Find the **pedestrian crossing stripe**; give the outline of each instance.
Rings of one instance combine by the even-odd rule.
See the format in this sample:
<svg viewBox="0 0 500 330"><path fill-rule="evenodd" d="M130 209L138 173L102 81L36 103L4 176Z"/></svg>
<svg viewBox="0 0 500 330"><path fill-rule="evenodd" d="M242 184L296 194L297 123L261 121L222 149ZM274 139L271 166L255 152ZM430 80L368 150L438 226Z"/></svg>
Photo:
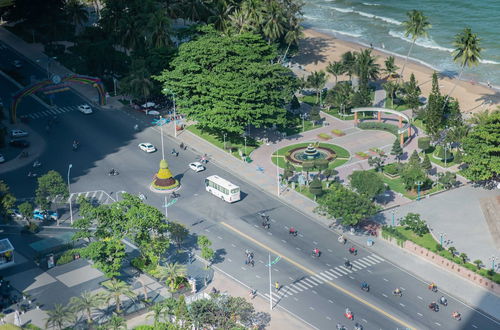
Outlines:
<svg viewBox="0 0 500 330"><path fill-rule="evenodd" d="M113 198L103 190L97 190L95 191L91 191L71 193L69 197L66 199L61 196L57 196L50 202L55 203L69 203L70 201L73 203L77 201L79 196L83 196L99 203L100 204L108 204L116 201Z"/></svg>
<svg viewBox="0 0 500 330"><path fill-rule="evenodd" d="M74 105L76 106L67 106L57 107L29 114L27 114L28 117L32 119L39 119L45 117L52 116L68 112L75 111L78 109L78 106Z"/></svg>

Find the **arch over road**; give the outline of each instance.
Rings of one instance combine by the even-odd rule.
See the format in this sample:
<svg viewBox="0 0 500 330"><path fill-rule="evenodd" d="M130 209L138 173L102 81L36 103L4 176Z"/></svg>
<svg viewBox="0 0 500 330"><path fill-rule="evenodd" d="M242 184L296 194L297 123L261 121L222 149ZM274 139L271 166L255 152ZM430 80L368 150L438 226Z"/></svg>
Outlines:
<svg viewBox="0 0 500 330"><path fill-rule="evenodd" d="M400 143L402 147L404 143L404 133L408 130L408 137L412 136L411 135L411 123L410 125L411 118L407 115L401 112L391 109L384 108L378 107L363 107L357 108L351 110L354 114L354 121L357 126L358 122L359 122L358 117L358 112L377 112L377 121L380 122L382 113L389 113L397 116L399 120L399 126L398 133L400 136ZM403 120L407 123L403 126Z"/></svg>

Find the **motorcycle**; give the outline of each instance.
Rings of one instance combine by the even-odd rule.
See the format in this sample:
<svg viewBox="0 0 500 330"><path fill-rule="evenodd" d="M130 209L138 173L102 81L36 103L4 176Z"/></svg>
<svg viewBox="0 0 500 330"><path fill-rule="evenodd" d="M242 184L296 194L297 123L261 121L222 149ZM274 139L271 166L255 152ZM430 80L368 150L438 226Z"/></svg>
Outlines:
<svg viewBox="0 0 500 330"><path fill-rule="evenodd" d="M438 290L436 285L432 284L431 283L428 287L428 289L432 291L433 292L437 292Z"/></svg>
<svg viewBox="0 0 500 330"><path fill-rule="evenodd" d="M342 244L345 244L347 240L342 236L339 236L338 238L338 242Z"/></svg>
<svg viewBox="0 0 500 330"><path fill-rule="evenodd" d="M40 167L41 166L41 162L37 161L35 161L32 166L35 168Z"/></svg>
<svg viewBox="0 0 500 330"><path fill-rule="evenodd" d="M79 145L79 143L75 142L74 142L72 146L73 151L76 151L78 149Z"/></svg>
<svg viewBox="0 0 500 330"><path fill-rule="evenodd" d="M358 250L353 247L352 246L349 250L349 253L355 255L356 257Z"/></svg>
<svg viewBox="0 0 500 330"><path fill-rule="evenodd" d="M37 173L28 172L27 176L30 177L37 177Z"/></svg>
<svg viewBox="0 0 500 330"><path fill-rule="evenodd" d="M108 172L108 175L111 176L115 176L119 175L119 172L115 170L112 170Z"/></svg>
<svg viewBox="0 0 500 330"><path fill-rule="evenodd" d="M460 321L461 319L461 314L457 312L453 312L452 315L452 316L455 320Z"/></svg>
<svg viewBox="0 0 500 330"><path fill-rule="evenodd" d="M435 303L430 303L428 307L435 312L438 312L439 310L439 306Z"/></svg>
<svg viewBox="0 0 500 330"><path fill-rule="evenodd" d="M352 312L348 309L346 309L344 315L347 319L352 320L353 320L353 316Z"/></svg>
<svg viewBox="0 0 500 330"><path fill-rule="evenodd" d="M361 289L366 292L369 292L370 288L368 284L366 283L362 283L361 285Z"/></svg>
<svg viewBox="0 0 500 330"><path fill-rule="evenodd" d="M348 261L347 260L344 264L345 268L350 269L352 269L352 264Z"/></svg>
<svg viewBox="0 0 500 330"><path fill-rule="evenodd" d="M393 295L397 296L402 297L402 291L400 290L398 291L394 290L393 293Z"/></svg>
<svg viewBox="0 0 500 330"><path fill-rule="evenodd" d="M444 306L447 306L447 299L443 297L439 300L439 303Z"/></svg>

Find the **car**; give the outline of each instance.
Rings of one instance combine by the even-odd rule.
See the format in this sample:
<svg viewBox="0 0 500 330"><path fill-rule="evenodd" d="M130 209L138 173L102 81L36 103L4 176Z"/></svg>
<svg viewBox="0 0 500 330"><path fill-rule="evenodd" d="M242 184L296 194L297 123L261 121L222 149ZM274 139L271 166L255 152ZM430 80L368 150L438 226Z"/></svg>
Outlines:
<svg viewBox="0 0 500 330"><path fill-rule="evenodd" d="M89 105L85 104L83 104L78 106L78 110L84 114L91 114L93 113L92 109Z"/></svg>
<svg viewBox="0 0 500 330"><path fill-rule="evenodd" d="M21 219L23 218L23 216L19 211L18 209L11 209L9 213L10 213L11 217Z"/></svg>
<svg viewBox="0 0 500 330"><path fill-rule="evenodd" d="M10 131L10 136L14 138L23 137L25 137L29 135L29 133L23 130L19 129L14 129Z"/></svg>
<svg viewBox="0 0 500 330"><path fill-rule="evenodd" d="M14 67L17 68L21 68L22 66L22 64L20 60L14 60L13 63Z"/></svg>
<svg viewBox="0 0 500 330"><path fill-rule="evenodd" d="M204 171L205 169L205 167L199 162L194 162L189 164L189 168L196 172Z"/></svg>
<svg viewBox="0 0 500 330"><path fill-rule="evenodd" d="M161 113L155 110L146 110L146 114L148 115L157 116L161 115L159 114Z"/></svg>
<svg viewBox="0 0 500 330"><path fill-rule="evenodd" d="M28 141L24 140L12 140L8 143L13 147L20 148L27 148L31 145L30 144Z"/></svg>
<svg viewBox="0 0 500 330"><path fill-rule="evenodd" d="M150 143L141 143L138 145L140 149L148 153L151 153L156 151L156 147Z"/></svg>
<svg viewBox="0 0 500 330"><path fill-rule="evenodd" d="M0 156L0 163L1 163L5 162L5 158L4 157L1 153Z"/></svg>
<svg viewBox="0 0 500 330"><path fill-rule="evenodd" d="M42 221L46 219L53 220L58 220L58 214L57 212L49 211L43 211L39 209L35 209L33 213L33 217L35 220L39 220Z"/></svg>

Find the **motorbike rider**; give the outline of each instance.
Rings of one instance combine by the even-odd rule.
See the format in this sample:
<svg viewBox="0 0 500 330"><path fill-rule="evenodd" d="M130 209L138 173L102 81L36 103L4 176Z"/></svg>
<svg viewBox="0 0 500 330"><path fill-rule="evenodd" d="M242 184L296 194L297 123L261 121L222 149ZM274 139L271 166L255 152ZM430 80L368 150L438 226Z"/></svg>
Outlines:
<svg viewBox="0 0 500 330"><path fill-rule="evenodd" d="M368 283L364 281L361 283L361 288L364 289L368 289L369 287Z"/></svg>
<svg viewBox="0 0 500 330"><path fill-rule="evenodd" d="M440 299L440 303L444 305L447 305L447 299L443 296L441 296Z"/></svg>
<svg viewBox="0 0 500 330"><path fill-rule="evenodd" d="M314 253L312 254L316 257L319 257L321 252L320 251L318 248L314 248L312 252Z"/></svg>
<svg viewBox="0 0 500 330"><path fill-rule="evenodd" d="M297 232L295 228L293 227L292 226L289 230L289 234L292 235L296 236L297 234Z"/></svg>
<svg viewBox="0 0 500 330"><path fill-rule="evenodd" d="M401 292L400 288L396 288L393 292L394 295L402 295L402 292Z"/></svg>
<svg viewBox="0 0 500 330"><path fill-rule="evenodd" d="M349 252L352 254L357 254L357 249L353 246L352 245L349 249Z"/></svg>
<svg viewBox="0 0 500 330"><path fill-rule="evenodd" d="M352 266L349 260L346 260L344 264L345 267L348 268L352 268Z"/></svg>
<svg viewBox="0 0 500 330"><path fill-rule="evenodd" d="M454 311L453 313L452 311L452 317L456 319L456 320L460 320L461 319L461 315L458 311Z"/></svg>

